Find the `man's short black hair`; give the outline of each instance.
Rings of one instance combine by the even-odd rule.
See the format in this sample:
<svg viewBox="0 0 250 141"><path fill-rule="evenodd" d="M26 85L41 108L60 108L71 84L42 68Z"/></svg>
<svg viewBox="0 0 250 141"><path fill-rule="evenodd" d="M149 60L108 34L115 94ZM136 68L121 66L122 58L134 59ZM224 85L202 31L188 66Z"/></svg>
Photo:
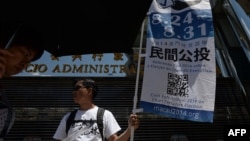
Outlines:
<svg viewBox="0 0 250 141"><path fill-rule="evenodd" d="M31 48L36 50L37 52L35 56L32 60L33 61L34 61L40 58L42 55L44 51L43 44L43 39L41 33L36 29L30 25L24 24L22 25L21 25L19 29L18 29L14 39L12 43L14 45L24 45Z"/></svg>
<svg viewBox="0 0 250 141"><path fill-rule="evenodd" d="M32 61L34 61L40 58L42 55L44 51L44 41L41 32L37 29L31 25L24 23L0 23L1 25L0 33L1 41L2 46L6 46L12 36L14 37L12 40L10 44L10 48L13 45L20 45L29 47L36 50L37 53L36 54Z"/></svg>
<svg viewBox="0 0 250 141"><path fill-rule="evenodd" d="M82 85L86 87L87 88L92 88L92 92L93 96L92 97L93 99L97 96L98 92L98 88L95 81L93 79L87 78L81 78L83 79L78 78L80 79L75 79L73 83L73 88L74 86L77 82L82 81Z"/></svg>

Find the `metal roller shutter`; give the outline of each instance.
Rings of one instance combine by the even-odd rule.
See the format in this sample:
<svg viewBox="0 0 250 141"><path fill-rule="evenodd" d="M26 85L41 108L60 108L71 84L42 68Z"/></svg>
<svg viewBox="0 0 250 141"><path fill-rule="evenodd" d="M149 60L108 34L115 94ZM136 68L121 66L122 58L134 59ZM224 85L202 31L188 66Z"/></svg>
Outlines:
<svg viewBox="0 0 250 141"><path fill-rule="evenodd" d="M63 115L68 112L77 107L73 102L72 95L72 83L75 78L63 78L41 77L37 78L23 77L11 77L13 78L4 79L3 84L5 91L11 104L14 108L16 112L16 120L14 126L8 136L6 140L13 141L20 141L24 138L28 136L38 136L42 138L42 140L50 141ZM94 78L98 84L100 91L98 95L95 100L96 105L107 108L112 111L121 125L124 130L127 125L127 116L131 113L133 104L133 99L135 84L134 80L128 81L122 78Z"/></svg>
<svg viewBox="0 0 250 141"><path fill-rule="evenodd" d="M14 126L5 141L21 141L28 136L35 136L39 137L44 141L52 141L52 137L63 115L78 106L73 104L72 97L72 83L75 78L67 78L39 77L32 78L30 77L11 77L0 81L4 87L10 101L16 112L16 120ZM215 115L214 123L202 123L173 119L145 113L139 113L141 119L141 123L139 129L135 131L134 141L168 141L174 135L186 135L189 140L196 141L204 140L209 141L214 141L218 139L223 139L223 125L230 123L249 123L249 114L246 112L244 103L238 87L237 87L232 79L218 79L217 82L216 94ZM127 128L127 116L131 113L133 105L133 100L135 88L135 78L94 78L99 86L100 92L96 98L95 103L112 111L120 124L123 130ZM141 80L139 86L139 90L141 90Z"/></svg>

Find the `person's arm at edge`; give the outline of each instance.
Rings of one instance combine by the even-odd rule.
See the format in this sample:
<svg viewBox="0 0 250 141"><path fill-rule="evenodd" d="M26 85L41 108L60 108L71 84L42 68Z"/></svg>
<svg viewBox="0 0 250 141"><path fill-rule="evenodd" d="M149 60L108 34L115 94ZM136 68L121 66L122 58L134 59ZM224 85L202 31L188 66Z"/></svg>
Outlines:
<svg viewBox="0 0 250 141"><path fill-rule="evenodd" d="M11 56L12 58L13 54L12 54L8 51L4 49L0 48L0 79L4 76L5 72L5 65L6 61L5 56Z"/></svg>

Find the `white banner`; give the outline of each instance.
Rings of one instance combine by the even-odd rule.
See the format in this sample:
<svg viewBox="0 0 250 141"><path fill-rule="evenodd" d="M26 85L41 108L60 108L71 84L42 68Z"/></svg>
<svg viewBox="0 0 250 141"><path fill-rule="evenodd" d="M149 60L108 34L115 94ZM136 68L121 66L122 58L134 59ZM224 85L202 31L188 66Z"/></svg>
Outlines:
<svg viewBox="0 0 250 141"><path fill-rule="evenodd" d="M144 112L147 112L178 119L202 122L213 122L215 98L216 76L215 48L214 41L214 34L212 14L209 0L154 0L148 12L148 25L147 44L143 82L141 98L140 104Z"/></svg>

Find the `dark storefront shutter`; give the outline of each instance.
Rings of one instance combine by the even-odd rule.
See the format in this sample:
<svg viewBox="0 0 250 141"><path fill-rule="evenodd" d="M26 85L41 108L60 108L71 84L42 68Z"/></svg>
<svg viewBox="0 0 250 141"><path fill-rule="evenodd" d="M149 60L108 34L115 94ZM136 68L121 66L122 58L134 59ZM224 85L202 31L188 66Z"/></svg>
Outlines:
<svg viewBox="0 0 250 141"><path fill-rule="evenodd" d="M41 137L43 141L50 141L63 115L77 107L73 102L72 95L72 83L75 78L59 78L41 77L37 78L23 77L14 77L3 80L3 84L6 93L10 102L14 108L16 112L16 120L14 126L11 131L7 138L8 141L20 141L24 138L28 136L38 137L37 136ZM98 84L100 92L99 93L95 100L96 105L106 108L112 111L118 121L121 125L124 130L127 125L127 116L131 113L133 105L133 99L135 88L135 84L134 80L129 81L124 78L94 78Z"/></svg>
<svg viewBox="0 0 250 141"><path fill-rule="evenodd" d="M75 78L63 78L41 77L32 78L30 77L15 77L6 79L0 81L5 88L10 101L13 107L15 108L17 116L14 126L7 138L6 141L21 141L26 137L40 137L44 141L52 141L52 137L63 115L76 107L73 103L72 98L72 83ZM217 82L216 94L215 115L214 123L201 123L167 118L145 113L139 113L141 119L141 123L139 129L135 131L134 138L135 141L166 141L170 140L171 136L186 136L191 141L198 141L203 140L210 141L214 141L218 139L223 139L223 128L225 124L231 123L249 123L249 115L244 111L245 106L239 89L234 83L233 79L218 79ZM94 78L98 83L100 91L95 101L96 104L107 109L111 110L117 119L123 130L125 130L127 126L127 116L131 113L133 105L133 101L135 90L135 78ZM139 86L139 90L141 90L141 80ZM138 93L138 101L139 99L140 91Z"/></svg>

